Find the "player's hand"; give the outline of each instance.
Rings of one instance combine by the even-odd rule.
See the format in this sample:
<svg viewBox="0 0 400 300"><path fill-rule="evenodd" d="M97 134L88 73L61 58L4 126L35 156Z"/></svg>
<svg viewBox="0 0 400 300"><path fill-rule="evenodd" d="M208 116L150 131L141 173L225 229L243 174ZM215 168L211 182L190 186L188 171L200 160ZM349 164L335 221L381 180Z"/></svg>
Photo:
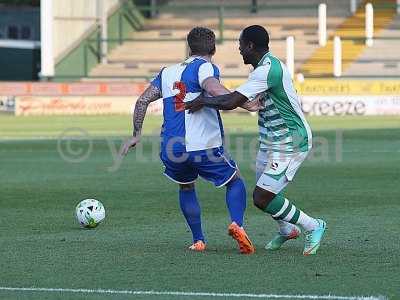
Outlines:
<svg viewBox="0 0 400 300"><path fill-rule="evenodd" d="M135 147L140 141L140 137L130 137L129 139L125 141L120 150L120 156L124 156L128 153L130 149Z"/></svg>
<svg viewBox="0 0 400 300"><path fill-rule="evenodd" d="M202 99L202 94L192 101L186 102L185 103L185 110L189 110L189 113L193 113L203 108L204 106Z"/></svg>
<svg viewBox="0 0 400 300"><path fill-rule="evenodd" d="M263 108L263 103L259 94L254 100L245 102L241 107L251 112L256 112Z"/></svg>

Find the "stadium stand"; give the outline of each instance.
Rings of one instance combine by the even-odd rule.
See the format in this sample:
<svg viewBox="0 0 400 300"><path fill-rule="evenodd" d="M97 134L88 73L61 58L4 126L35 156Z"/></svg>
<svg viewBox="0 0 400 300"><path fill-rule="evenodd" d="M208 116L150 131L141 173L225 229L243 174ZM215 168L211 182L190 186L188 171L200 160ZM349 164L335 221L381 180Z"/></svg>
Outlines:
<svg viewBox="0 0 400 300"><path fill-rule="evenodd" d="M374 77L378 75L374 70L378 69L379 75L392 75L395 68L389 68L389 70L384 70L385 61L381 62L376 58L377 54L385 53L389 51L381 49L383 44L387 47L387 41L376 40L377 45L369 49L366 47L364 38L365 34L365 4L369 2L376 6L374 21L374 33L380 38L382 38L381 31L390 25L396 13L394 6L395 1L391 0L377 0L375 1L363 1L359 6L355 14L349 17L333 32L331 32L329 41L325 47L318 48L306 63L301 67L301 71L306 77L315 76L330 76L333 72L333 66L331 62L333 61L333 36L339 36L342 40L342 68L346 75L350 75L359 76L373 72ZM363 53L365 53L362 58L359 56ZM384 6L388 4L394 4L392 5ZM396 58L400 58L399 54ZM383 50L383 52L378 51Z"/></svg>
<svg viewBox="0 0 400 300"><path fill-rule="evenodd" d="M247 76L249 68L243 65L241 57L238 51L238 39L241 29L252 24L260 24L269 29L271 37L271 49L274 54L285 61L286 37L291 35L295 36L295 41L296 70L300 69L302 65L318 47L317 26L317 8L320 1L310 1L302 0L294 2L290 1L268 1L268 8L262 8L255 14L245 8L249 1L239 1L229 1L229 6L224 9L224 42L218 45L215 61L221 68L221 72L224 77L243 77ZM186 56L186 48L184 39L188 31L195 25L207 26L215 30L218 37L219 27L217 7L211 10L210 7L199 14L197 9L188 10L178 9L161 12L157 18L148 20L142 30L133 33L132 38L137 41L128 41L117 47L108 55L108 64L100 64L93 69L90 75L94 77L102 76L119 77L150 77L159 70L161 66L181 61ZM332 33L350 14L348 0L327 1L329 7L328 16L328 33ZM170 5L190 7L196 7L196 1L176 1L170 1ZM215 1L208 1L209 5L215 5ZM143 39L152 39L152 41L143 41Z"/></svg>
<svg viewBox="0 0 400 300"><path fill-rule="evenodd" d="M253 24L261 24L269 30L271 38L271 51L282 60L286 60L286 37L295 36L295 73L301 73L306 77L332 77L333 69L333 36L342 37L343 76L355 77L376 76L392 77L400 75L400 52L390 50L400 47L400 18L396 13L395 0L370 0L374 7L374 42L372 47L365 47L365 0L359 1L356 13L350 13L350 0L311 0L284 0L258 1L260 7L256 13L251 12L251 1L245 0L221 1L202 1L200 6L196 0L173 0L158 7L158 13L155 18L148 19L138 31L130 31L118 42L115 37L108 39L109 51L105 61L96 65L92 60L85 81L102 79L113 80L141 81L145 78L149 79L163 66L182 61L187 55L185 39L187 33L194 25L211 27L219 39L224 39L218 46L214 60L220 67L222 76L226 78L242 78L247 76L250 67L243 65L238 50L238 36L244 27ZM318 46L318 7L320 3L327 3L327 24L328 44L324 47ZM96 43L96 35L92 35L92 43ZM221 12L219 5L223 7ZM223 18L221 23L221 13Z"/></svg>
<svg viewBox="0 0 400 300"><path fill-rule="evenodd" d="M365 48L357 60L348 66L348 67L342 75L349 76L361 77L366 75L372 76L390 77L399 76L400 72L400 48L400 18L398 14L387 27L381 31L380 31L378 39L375 40L373 46Z"/></svg>

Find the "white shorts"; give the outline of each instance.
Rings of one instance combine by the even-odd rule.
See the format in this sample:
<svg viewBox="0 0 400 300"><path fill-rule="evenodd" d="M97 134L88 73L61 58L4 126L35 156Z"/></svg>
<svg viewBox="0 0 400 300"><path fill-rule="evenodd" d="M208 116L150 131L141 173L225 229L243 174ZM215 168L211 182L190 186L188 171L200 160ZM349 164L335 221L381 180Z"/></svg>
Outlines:
<svg viewBox="0 0 400 300"><path fill-rule="evenodd" d="M306 158L309 152L284 153L264 151L259 150L256 160L256 174L257 186L261 188L277 194L284 189L293 178L300 166Z"/></svg>

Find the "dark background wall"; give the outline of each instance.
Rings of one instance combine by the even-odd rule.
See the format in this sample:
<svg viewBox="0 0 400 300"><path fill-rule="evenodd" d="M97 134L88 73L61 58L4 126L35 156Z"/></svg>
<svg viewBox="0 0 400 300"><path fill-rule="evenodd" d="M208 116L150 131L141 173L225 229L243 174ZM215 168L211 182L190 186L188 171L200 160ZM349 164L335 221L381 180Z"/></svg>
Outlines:
<svg viewBox="0 0 400 300"><path fill-rule="evenodd" d="M40 41L40 9L39 7L40 1L32 0L2 0L0 3L0 80L34 80L38 78L38 73L40 69L40 48L33 46L33 41ZM18 46L19 41L31 41L32 46L29 45L24 47ZM14 40L16 43L8 42L7 45L1 45L1 40Z"/></svg>
<svg viewBox="0 0 400 300"><path fill-rule="evenodd" d="M39 41L40 39L40 7L20 6L10 6L0 5L0 39L34 40Z"/></svg>

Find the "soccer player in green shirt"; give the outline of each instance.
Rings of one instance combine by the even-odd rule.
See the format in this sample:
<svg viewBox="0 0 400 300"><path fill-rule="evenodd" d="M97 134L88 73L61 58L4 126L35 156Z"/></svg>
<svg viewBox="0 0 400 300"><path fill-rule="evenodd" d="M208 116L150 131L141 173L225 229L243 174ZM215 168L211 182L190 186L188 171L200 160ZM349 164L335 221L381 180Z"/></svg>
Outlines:
<svg viewBox="0 0 400 300"><path fill-rule="evenodd" d="M298 237L303 229L305 237L304 255L315 254L320 246L321 240L325 232L326 224L323 220L311 217L305 213L284 197L284 190L306 158L312 146L312 137L311 130L304 116L287 67L277 58L269 52L269 34L262 26L252 25L242 31L239 41L240 45L239 49L245 64L250 64L255 68L250 74L247 81L230 94L214 97L208 97L200 96L192 102L186 103L186 109L193 113L205 106L223 110L231 110L251 101L260 101L260 109L258 113L259 137L260 147L256 162L256 173L257 183L253 193L254 205L277 221L279 226L279 233L265 247L270 250L278 250L284 242Z"/></svg>

